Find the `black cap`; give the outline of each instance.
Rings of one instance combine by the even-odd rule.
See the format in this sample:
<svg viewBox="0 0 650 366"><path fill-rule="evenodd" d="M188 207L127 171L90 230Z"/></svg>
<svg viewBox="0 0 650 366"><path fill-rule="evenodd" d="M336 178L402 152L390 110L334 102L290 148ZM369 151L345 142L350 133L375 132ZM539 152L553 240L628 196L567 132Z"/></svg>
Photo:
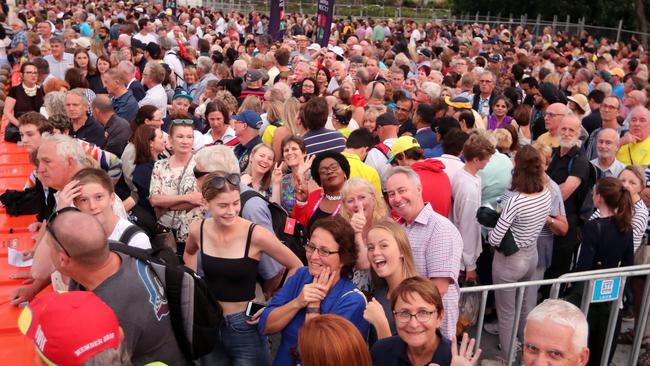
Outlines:
<svg viewBox="0 0 650 366"><path fill-rule="evenodd" d="M399 121L397 120L392 111L388 111L388 112L383 113L376 118L376 125L379 126L395 125L398 126L400 125Z"/></svg>

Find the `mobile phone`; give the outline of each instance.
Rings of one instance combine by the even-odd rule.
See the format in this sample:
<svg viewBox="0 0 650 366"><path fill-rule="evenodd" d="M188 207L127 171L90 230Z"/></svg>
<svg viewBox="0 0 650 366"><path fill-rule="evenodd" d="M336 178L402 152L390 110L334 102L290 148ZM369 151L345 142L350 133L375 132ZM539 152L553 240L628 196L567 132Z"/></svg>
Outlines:
<svg viewBox="0 0 650 366"><path fill-rule="evenodd" d="M267 306L266 305L266 304L253 301L249 301L247 305L245 315L249 317L251 317L255 314L261 309Z"/></svg>

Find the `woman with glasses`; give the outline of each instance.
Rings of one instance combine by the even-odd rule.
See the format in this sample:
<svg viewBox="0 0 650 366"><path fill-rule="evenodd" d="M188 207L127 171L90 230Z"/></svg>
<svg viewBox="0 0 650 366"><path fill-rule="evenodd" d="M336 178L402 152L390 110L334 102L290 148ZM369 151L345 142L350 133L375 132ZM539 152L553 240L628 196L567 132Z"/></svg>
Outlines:
<svg viewBox="0 0 650 366"><path fill-rule="evenodd" d="M436 364L440 366L459 365L475 365L480 356L481 350L473 354L474 340L468 341L468 336L464 335L459 349L456 348L455 339L449 340L442 335L439 329L443 316L443 309L442 300L436 286L432 286L430 280L420 277L412 277L402 281L390 294L390 300L398 335L382 339L373 345L371 349L373 366L424 365Z"/></svg>
<svg viewBox="0 0 650 366"><path fill-rule="evenodd" d="M240 217L240 176L236 174L227 174L223 172L215 172L207 176L201 192L212 217L192 223L183 258L188 267L197 270L198 255L201 255L201 266L209 288L222 307L225 320L220 330L220 341L214 351L202 359L203 363L209 365L231 364L240 365L268 365L269 357L268 343L264 337L260 335L256 327L261 310L249 318L244 314L249 301L255 300L256 277L260 260L263 254L267 254L289 270L290 274L302 265L299 259L270 232Z"/></svg>
<svg viewBox="0 0 650 366"><path fill-rule="evenodd" d="M4 102L4 108L3 113L9 122L6 129L14 131L10 134L5 135L5 139L10 138L6 141L16 142L21 140L18 131L19 124L18 119L21 115L30 111L39 111L44 102L44 93L41 87L37 84L38 76L37 66L32 63L28 62L22 65L20 69L22 82L21 84L10 88L7 96Z"/></svg>
<svg viewBox="0 0 650 366"><path fill-rule="evenodd" d="M172 231L177 243L177 253L182 253L182 248L187 237L190 222L202 215L204 200L196 185L196 179L193 173L193 169L195 164L192 152L192 147L194 135L193 121L188 119L173 120L169 132L169 140L174 154L169 158L157 161L154 166L152 173L149 199L151 204L157 212L158 221L161 231Z"/></svg>
<svg viewBox="0 0 650 366"><path fill-rule="evenodd" d="M309 179L303 174L299 175L297 183L295 187L296 195L296 203L293 210L292 215L298 221L306 227L308 232L311 232L310 228L318 219L330 216L334 216L339 213L342 203L341 191L350 174L350 166L346 158L340 153L329 151L317 154L310 167L312 179L321 187L308 193L309 186L308 183Z"/></svg>
<svg viewBox="0 0 650 366"><path fill-rule="evenodd" d="M359 291L351 280L354 267L357 261L357 253L353 230L347 221L339 216L329 216L316 221L311 228L311 239L305 247L308 265L300 269L290 277L280 291L276 293L260 317L259 324L260 331L265 334L282 332L282 339L273 366L286 366L295 364L298 332L304 324L325 314L337 314L350 321L355 325L363 337L367 335L368 324L363 318L366 300L363 294Z"/></svg>

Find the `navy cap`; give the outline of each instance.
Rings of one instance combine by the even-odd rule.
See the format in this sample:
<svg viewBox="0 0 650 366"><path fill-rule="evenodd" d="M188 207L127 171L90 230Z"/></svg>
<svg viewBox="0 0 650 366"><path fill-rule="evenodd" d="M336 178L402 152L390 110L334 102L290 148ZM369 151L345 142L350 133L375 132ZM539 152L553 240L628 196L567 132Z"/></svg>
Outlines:
<svg viewBox="0 0 650 366"><path fill-rule="evenodd" d="M260 129L263 123L261 118L259 114L252 110L245 110L237 115L232 115L231 118L233 120L246 123L248 126L254 129Z"/></svg>
<svg viewBox="0 0 650 366"><path fill-rule="evenodd" d="M172 100L175 100L179 98L183 98L187 99L191 104L193 101L193 97L188 93L184 90L178 90L173 96Z"/></svg>

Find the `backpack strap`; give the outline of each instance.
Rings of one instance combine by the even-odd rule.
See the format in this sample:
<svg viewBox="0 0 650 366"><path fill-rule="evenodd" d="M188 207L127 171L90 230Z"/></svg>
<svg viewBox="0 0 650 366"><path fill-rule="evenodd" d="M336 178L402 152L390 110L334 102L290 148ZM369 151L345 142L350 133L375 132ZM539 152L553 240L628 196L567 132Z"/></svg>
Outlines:
<svg viewBox="0 0 650 366"><path fill-rule="evenodd" d="M165 266L165 294L168 302L170 319L176 340L184 354L191 357L193 354L191 343L193 340L187 340L183 321L182 308L181 303L184 271L174 270L169 266Z"/></svg>
<svg viewBox="0 0 650 366"><path fill-rule="evenodd" d="M257 224L251 224L249 227L246 243L245 250L244 258L248 258L249 256L249 252L252 239L253 232L256 225Z"/></svg>
<svg viewBox="0 0 650 366"><path fill-rule="evenodd" d="M377 144L374 146L388 158L389 156L390 148L384 143L382 142Z"/></svg>
<svg viewBox="0 0 650 366"><path fill-rule="evenodd" d="M134 224L132 224L122 233L119 239L120 242L125 244L128 245L131 240L136 234L141 233L145 233L140 227Z"/></svg>
<svg viewBox="0 0 650 366"><path fill-rule="evenodd" d="M242 210L248 200L249 200L254 197L259 197L263 199L264 201L268 203L268 200L262 195L258 192L252 189L241 193L240 198L240 206Z"/></svg>

